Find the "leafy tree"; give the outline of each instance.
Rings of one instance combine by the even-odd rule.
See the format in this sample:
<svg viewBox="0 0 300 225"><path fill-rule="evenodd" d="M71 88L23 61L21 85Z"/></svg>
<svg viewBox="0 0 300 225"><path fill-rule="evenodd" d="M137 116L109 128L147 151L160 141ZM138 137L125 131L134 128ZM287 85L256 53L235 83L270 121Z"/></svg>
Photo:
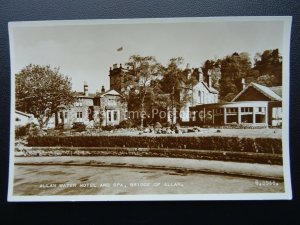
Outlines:
<svg viewBox="0 0 300 225"><path fill-rule="evenodd" d="M163 91L163 92L171 94L174 92L174 88L175 90L179 90L180 86L180 80L182 77L183 70L180 67L183 63L184 62L182 57L178 57L176 58L171 58L168 63L167 67L163 67L163 78L161 81L161 87Z"/></svg>
<svg viewBox="0 0 300 225"><path fill-rule="evenodd" d="M258 52L254 58L254 69L258 71L259 71L260 76L265 76L267 75L272 77L272 82L270 82L264 77L260 79L260 83L264 85L268 85L275 86L282 85L282 58L280 54L278 49L273 49L275 50L265 50L262 54Z"/></svg>
<svg viewBox="0 0 300 225"><path fill-rule="evenodd" d="M171 108L175 107L179 109L183 106L190 101L193 95L193 89L194 85L198 82L197 78L199 70L194 69L193 72L190 68L183 69L181 68L184 62L183 57L178 57L176 58L171 58L167 66L163 68L163 78L160 82L161 86L161 90L165 93L169 95L168 107ZM177 116L179 119L179 115L173 115L171 116Z"/></svg>
<svg viewBox="0 0 300 225"><path fill-rule="evenodd" d="M144 125L144 117L149 115L149 109L151 106L151 99L154 95L155 83L154 81L159 78L160 70L160 65L153 56L146 56L146 57L138 55L134 55L129 58L129 61L125 64L133 69L126 74L126 79L125 86L127 91L127 97L129 101L129 106L133 109L137 109L141 118L141 127L145 126Z"/></svg>
<svg viewBox="0 0 300 225"><path fill-rule="evenodd" d="M247 77L251 74L251 63L250 58L248 53L234 53L233 55L227 56L223 59L221 61L221 69L220 92L220 99L224 101L231 101L234 96L242 89L241 83L241 79Z"/></svg>
<svg viewBox="0 0 300 225"><path fill-rule="evenodd" d="M22 111L33 114L38 120L41 128L45 126L48 122L53 113L57 113L58 107L59 105L63 105L67 106L73 103L74 99L73 95L72 88L71 78L70 78L59 73L59 68L55 68L53 69L49 66L42 66L30 64L21 70L15 77L16 81L16 91L15 89L16 97L16 109Z"/></svg>
<svg viewBox="0 0 300 225"><path fill-rule="evenodd" d="M203 64L201 68L203 73L203 77L206 78L207 78L209 73L210 73L212 81L212 85L215 89L219 91L220 90L220 86L219 82L221 78L221 70L220 68L221 60L219 59L215 60L206 60ZM203 80L206 82L207 82L207 80Z"/></svg>

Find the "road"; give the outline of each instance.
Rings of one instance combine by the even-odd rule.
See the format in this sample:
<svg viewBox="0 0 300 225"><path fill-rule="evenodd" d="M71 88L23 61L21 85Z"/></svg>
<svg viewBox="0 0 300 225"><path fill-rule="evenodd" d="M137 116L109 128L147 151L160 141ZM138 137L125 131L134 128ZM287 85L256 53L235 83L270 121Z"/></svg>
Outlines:
<svg viewBox="0 0 300 225"><path fill-rule="evenodd" d="M15 165L14 169L14 188L13 193L20 196L33 195L43 196L48 195L125 195L132 194L136 195L143 194L202 194L253 193L275 193L284 192L284 185L282 181L252 178L196 172L177 170L167 170L140 168L113 167L103 166L69 165Z"/></svg>

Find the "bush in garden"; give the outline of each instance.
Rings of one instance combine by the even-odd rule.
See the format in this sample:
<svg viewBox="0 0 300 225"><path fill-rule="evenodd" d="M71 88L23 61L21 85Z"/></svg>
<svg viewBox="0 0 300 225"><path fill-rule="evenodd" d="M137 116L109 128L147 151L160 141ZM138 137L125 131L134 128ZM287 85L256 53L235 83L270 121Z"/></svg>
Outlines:
<svg viewBox="0 0 300 225"><path fill-rule="evenodd" d="M24 126L19 126L15 128L15 137L18 139L25 136L29 134L29 130L30 124L28 124Z"/></svg>
<svg viewBox="0 0 300 225"><path fill-rule="evenodd" d="M63 130L64 128L64 124L61 123L59 124L54 128L57 130Z"/></svg>
<svg viewBox="0 0 300 225"><path fill-rule="evenodd" d="M72 129L74 129L79 132L86 131L86 125L84 123L76 122L74 123L73 124Z"/></svg>
<svg viewBox="0 0 300 225"><path fill-rule="evenodd" d="M129 119L121 121L119 125L116 126L116 128L123 128L123 129L136 127L136 125L135 121L131 120L132 119Z"/></svg>
<svg viewBox="0 0 300 225"><path fill-rule="evenodd" d="M24 126L20 126L15 128L15 137L18 139L22 137L29 136L36 136L40 134L41 133L41 129L40 129L39 125L33 123L29 123Z"/></svg>
<svg viewBox="0 0 300 225"><path fill-rule="evenodd" d="M106 125L108 126L103 126L102 129L104 131L111 131L117 128L115 127L117 126L110 125Z"/></svg>
<svg viewBox="0 0 300 225"><path fill-rule="evenodd" d="M29 123L29 128L28 132L29 136L36 136L40 134L41 130L39 125L32 123L30 125Z"/></svg>

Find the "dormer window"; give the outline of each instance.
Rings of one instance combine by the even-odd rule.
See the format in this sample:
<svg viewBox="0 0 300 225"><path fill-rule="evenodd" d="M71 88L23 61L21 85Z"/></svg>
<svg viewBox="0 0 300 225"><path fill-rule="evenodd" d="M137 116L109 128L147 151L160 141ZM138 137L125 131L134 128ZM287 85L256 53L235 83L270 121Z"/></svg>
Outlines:
<svg viewBox="0 0 300 225"><path fill-rule="evenodd" d="M75 101L75 106L82 106L83 104L82 105L83 99L82 98L78 98L76 102Z"/></svg>

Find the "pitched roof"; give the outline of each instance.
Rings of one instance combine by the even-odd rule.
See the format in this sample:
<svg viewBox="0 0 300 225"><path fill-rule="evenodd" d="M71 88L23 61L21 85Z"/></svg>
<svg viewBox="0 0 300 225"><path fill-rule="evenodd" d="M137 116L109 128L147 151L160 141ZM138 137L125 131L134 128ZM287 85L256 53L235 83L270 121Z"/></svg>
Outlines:
<svg viewBox="0 0 300 225"><path fill-rule="evenodd" d="M269 87L271 90L281 97L282 97L282 86L276 86L272 87Z"/></svg>
<svg viewBox="0 0 300 225"><path fill-rule="evenodd" d="M211 86L210 88L206 83L202 81L201 83L203 83L203 85L207 88L209 92L217 94L219 93L216 89Z"/></svg>
<svg viewBox="0 0 300 225"><path fill-rule="evenodd" d="M110 90L109 90L103 93L102 95L122 95L120 93L113 89L112 89Z"/></svg>
<svg viewBox="0 0 300 225"><path fill-rule="evenodd" d="M277 101L282 101L281 92L282 94L282 88L281 86L273 87L268 87L252 82L235 97L232 101L232 102L236 100L238 98L250 87L252 87L272 100Z"/></svg>
<svg viewBox="0 0 300 225"><path fill-rule="evenodd" d="M90 98L94 98L95 96L96 95L92 93L88 93L88 96L87 96L82 92L76 92L74 93L75 97Z"/></svg>
<svg viewBox="0 0 300 225"><path fill-rule="evenodd" d="M25 116L29 118L33 117L33 115L32 114L28 114L17 110L15 110L15 113Z"/></svg>
<svg viewBox="0 0 300 225"><path fill-rule="evenodd" d="M201 84L211 93L218 94L219 93L215 88L211 87L208 86L207 83L203 82L205 81L200 81L195 85ZM182 85L181 87L183 87Z"/></svg>
<svg viewBox="0 0 300 225"><path fill-rule="evenodd" d="M103 93L88 93L88 96L84 95L84 93L82 92L76 92L74 93L75 97L85 98L89 98L102 97L106 95L109 95L122 96L121 94L116 91L112 89L110 90L109 90Z"/></svg>

